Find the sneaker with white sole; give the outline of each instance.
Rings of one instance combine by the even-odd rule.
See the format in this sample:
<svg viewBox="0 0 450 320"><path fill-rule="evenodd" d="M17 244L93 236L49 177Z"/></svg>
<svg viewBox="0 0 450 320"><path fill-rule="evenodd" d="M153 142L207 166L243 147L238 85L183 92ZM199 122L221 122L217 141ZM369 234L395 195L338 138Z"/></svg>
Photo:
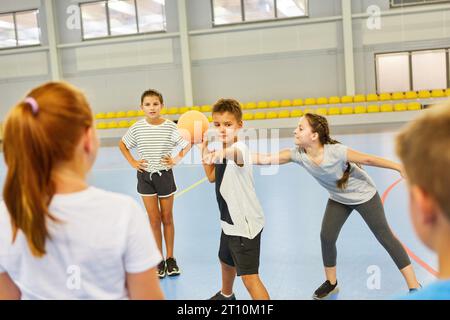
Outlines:
<svg viewBox="0 0 450 320"><path fill-rule="evenodd" d="M157 274L160 279L164 278L166 275L166 263L164 260L160 262L157 267Z"/></svg>
<svg viewBox="0 0 450 320"><path fill-rule="evenodd" d="M210 300L236 300L236 298L234 294L234 292L231 296L227 297L225 295L224 296L220 290L219 292L217 292L214 296L209 299Z"/></svg>
<svg viewBox="0 0 450 320"><path fill-rule="evenodd" d="M314 292L313 299L318 300L320 300L325 299L331 295L339 292L338 284L336 280L336 284L332 285L330 281L328 280L327 280Z"/></svg>
<svg viewBox="0 0 450 320"><path fill-rule="evenodd" d="M176 259L172 257L171 257L166 260L166 271L168 276L177 276L181 273L176 261Z"/></svg>

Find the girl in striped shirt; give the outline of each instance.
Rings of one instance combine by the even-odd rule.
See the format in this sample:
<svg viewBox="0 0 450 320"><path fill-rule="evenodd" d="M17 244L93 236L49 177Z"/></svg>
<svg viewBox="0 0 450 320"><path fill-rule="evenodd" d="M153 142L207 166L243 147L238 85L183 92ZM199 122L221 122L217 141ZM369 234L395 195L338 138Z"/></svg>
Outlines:
<svg viewBox="0 0 450 320"><path fill-rule="evenodd" d="M127 132L119 143L120 150L132 167L137 170L137 191L142 197L147 212L149 216L152 229L161 253L163 236L161 229L162 224L166 249L166 258L158 266L158 276L163 279L166 275L175 276L180 274L180 270L174 257L174 234L173 211L174 194L177 190L172 169L190 149L191 145L181 137L174 122L161 117L161 111L164 106L163 97L158 91L150 89L141 95L141 107L145 114L145 118L135 123ZM139 160L134 159L129 150L137 148ZM176 157L172 158L171 155L176 146L182 149Z"/></svg>

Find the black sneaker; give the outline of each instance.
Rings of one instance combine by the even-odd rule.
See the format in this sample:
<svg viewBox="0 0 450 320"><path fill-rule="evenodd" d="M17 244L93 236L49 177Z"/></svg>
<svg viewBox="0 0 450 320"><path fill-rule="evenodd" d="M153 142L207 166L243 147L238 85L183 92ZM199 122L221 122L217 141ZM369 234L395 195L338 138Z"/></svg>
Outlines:
<svg viewBox="0 0 450 320"><path fill-rule="evenodd" d="M170 276L176 276L181 274L180 270L177 264L176 259L171 257L166 260L167 271L167 275Z"/></svg>
<svg viewBox="0 0 450 320"><path fill-rule="evenodd" d="M157 267L157 273L160 279L164 278L166 275L166 264L164 260L160 262Z"/></svg>
<svg viewBox="0 0 450 320"><path fill-rule="evenodd" d="M420 284L419 284L419 288L410 288L409 290L409 294L413 294L417 292L422 289L422 285Z"/></svg>
<svg viewBox="0 0 450 320"><path fill-rule="evenodd" d="M219 292L217 292L214 296L209 299L210 300L236 300L236 298L234 294L234 293L229 297L225 297L221 292L220 290Z"/></svg>
<svg viewBox="0 0 450 320"><path fill-rule="evenodd" d="M336 286L338 285L337 280L335 285L331 285L330 281L328 280L325 282L314 292L313 299L318 300L324 299L328 297L329 295L334 294L339 292L339 288Z"/></svg>

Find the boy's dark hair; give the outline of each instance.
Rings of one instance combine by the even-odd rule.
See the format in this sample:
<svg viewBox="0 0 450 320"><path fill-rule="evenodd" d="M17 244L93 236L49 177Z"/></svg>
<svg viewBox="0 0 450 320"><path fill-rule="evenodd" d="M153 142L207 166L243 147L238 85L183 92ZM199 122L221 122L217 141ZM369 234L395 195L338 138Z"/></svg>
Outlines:
<svg viewBox="0 0 450 320"><path fill-rule="evenodd" d="M214 104L212 114L217 113L223 113L228 112L234 115L235 118L237 122L243 121L242 120L242 109L240 104L237 100L233 99L220 99Z"/></svg>
<svg viewBox="0 0 450 320"><path fill-rule="evenodd" d="M149 89L144 92L141 97L141 105L143 104L145 97L152 96L156 96L159 100L161 104L164 104L163 99L163 98L162 94L158 91L154 89Z"/></svg>

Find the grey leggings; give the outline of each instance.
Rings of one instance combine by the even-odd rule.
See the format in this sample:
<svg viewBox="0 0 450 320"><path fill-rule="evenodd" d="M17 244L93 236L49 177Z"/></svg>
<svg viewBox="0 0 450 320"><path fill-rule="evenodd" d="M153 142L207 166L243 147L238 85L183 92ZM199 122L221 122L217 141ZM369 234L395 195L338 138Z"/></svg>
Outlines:
<svg viewBox="0 0 450 320"><path fill-rule="evenodd" d="M325 267L335 267L337 254L336 243L338 236L342 227L353 210L358 211L369 227L372 232L380 243L385 248L400 270L411 264L409 257L399 241L393 234L387 223L383 206L378 192L372 199L362 204L356 205L345 205L329 199L322 224L321 236L322 256Z"/></svg>

